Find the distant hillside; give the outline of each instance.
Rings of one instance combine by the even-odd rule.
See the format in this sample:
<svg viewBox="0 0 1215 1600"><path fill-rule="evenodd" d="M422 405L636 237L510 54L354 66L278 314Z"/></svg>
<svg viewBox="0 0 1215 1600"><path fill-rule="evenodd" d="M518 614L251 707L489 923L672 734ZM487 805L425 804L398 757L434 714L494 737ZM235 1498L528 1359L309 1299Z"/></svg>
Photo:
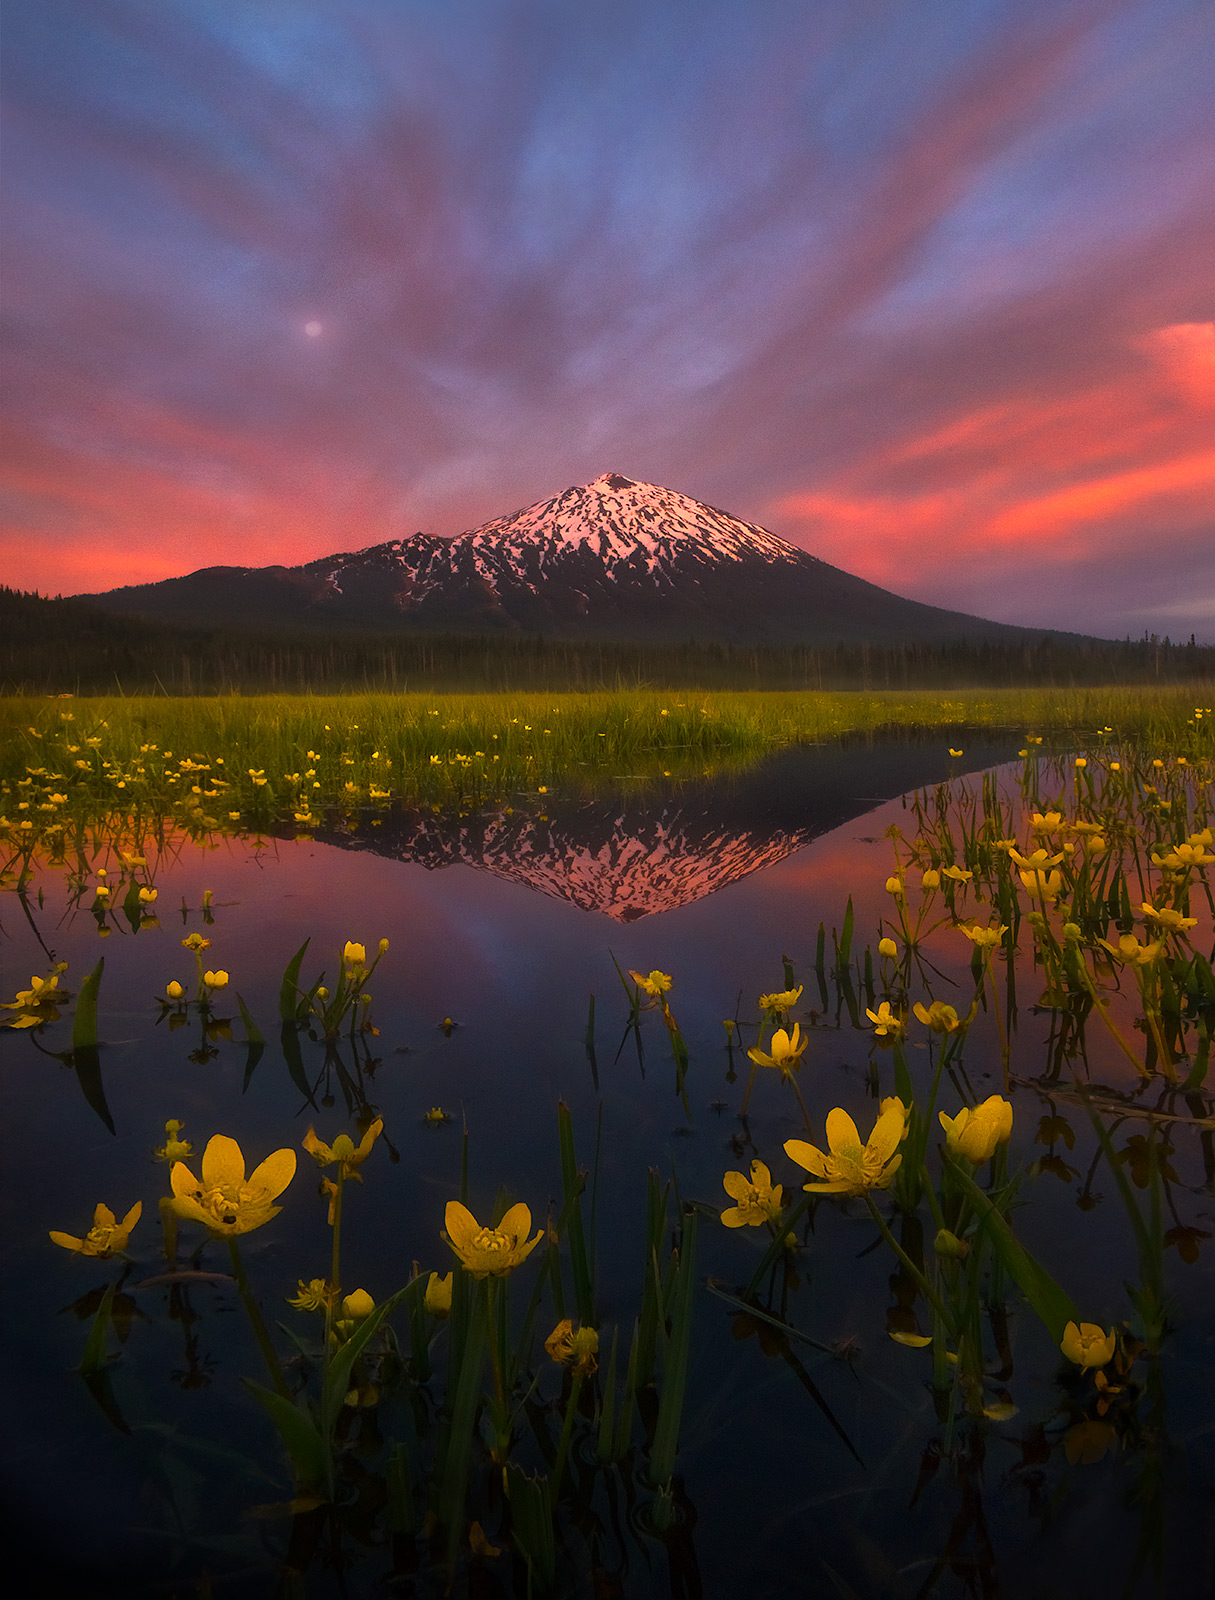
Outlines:
<svg viewBox="0 0 1215 1600"><path fill-rule="evenodd" d="M1009 643L900 645L885 649L851 645L768 647L741 645L652 644L546 639L523 635L456 635L185 628L114 615L78 598L51 599L0 588L0 693L202 693L379 689L447 690L608 689L646 684L658 687L821 689L1055 685L1162 682L1215 676L1215 648L1171 645L1168 641L1105 642L1044 635Z"/></svg>

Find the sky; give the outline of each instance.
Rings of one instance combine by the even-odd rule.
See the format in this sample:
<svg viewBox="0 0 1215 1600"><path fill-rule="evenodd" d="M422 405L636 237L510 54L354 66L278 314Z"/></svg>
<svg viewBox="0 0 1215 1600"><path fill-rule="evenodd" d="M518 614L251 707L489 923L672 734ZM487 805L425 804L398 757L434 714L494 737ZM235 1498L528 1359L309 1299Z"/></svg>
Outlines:
<svg viewBox="0 0 1215 1600"><path fill-rule="evenodd" d="M0 583L52 593L92 592L220 565L292 564L417 532L451 535L609 472L660 484L722 508L902 595L1014 623L1215 642L1215 13L1211 0L305 0L7 0L4 13L0 262Z"/></svg>

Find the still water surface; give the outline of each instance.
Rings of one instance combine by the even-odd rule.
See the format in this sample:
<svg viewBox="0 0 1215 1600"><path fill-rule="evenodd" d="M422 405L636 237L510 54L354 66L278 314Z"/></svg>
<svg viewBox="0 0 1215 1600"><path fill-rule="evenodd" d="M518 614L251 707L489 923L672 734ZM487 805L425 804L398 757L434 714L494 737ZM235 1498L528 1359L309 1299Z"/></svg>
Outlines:
<svg viewBox="0 0 1215 1600"><path fill-rule="evenodd" d="M6 1151L5 1484L20 1536L51 1569L61 1561L82 1593L193 1594L204 1572L219 1596L275 1594L286 1536L248 1512L291 1493L273 1433L238 1382L258 1358L227 1282L139 1286L163 1272L154 1197L168 1188L150 1154L175 1116L199 1153L212 1132L235 1135L253 1163L315 1126L331 1140L362 1104L384 1117L385 1136L348 1202L343 1280L383 1300L420 1267L447 1271L443 1206L460 1191L461 1125L468 1127L471 1210L488 1215L501 1185L542 1219L560 1194L555 1105L570 1105L581 1161L589 1163L602 1114L597 1228L599 1313L605 1326L635 1314L648 1169L676 1179L682 1198L723 1207L722 1175L760 1157L794 1195L803 1176L782 1153L783 1140L805 1130L775 1074L760 1074L745 1123L737 1115L749 1070L744 1051L728 1052L722 1018L754 1019L756 995L784 987L784 956L807 988L797 1015L809 1022L818 924L838 927L851 894L859 945L876 942L893 822L912 831L902 794L1010 758L1016 741L970 737L958 763L934 742L786 750L742 777L643 791L625 777L599 797L556 793L476 816L404 809L378 826L299 839L180 844L150 860L160 925L132 931L115 915L107 938L49 870L25 915L11 894L3 901L2 985L7 995L55 957L74 988L104 952L100 1013L104 1108L53 1055L69 1037L0 1037ZM1168 1257L1175 1331L1162 1362L1169 1402L1143 1447L1071 1464L1060 1447L1061 1361L1028 1311L1013 1317L1008 1389L1019 1411L946 1458L929 1394L927 1353L892 1343L885 1330L901 1289L864 1208L822 1204L782 1306L789 1321L819 1342L781 1349L710 1293L699 1293L679 1464L681 1517L674 1536L609 1539L596 1592L647 1595L1020 1595L1206 1594L1211 1580L1215 1299L1204 1241L1211 1229L1210 1136L1175 1148L1177 1221L1198 1232L1196 1261ZM1098 1151L1083 1110L1067 1092L1015 1083L1012 1165L1047 1157L1018 1226L1080 1306L1105 1327L1124 1316L1134 1242L1110 1182L1085 1179ZM391 944L371 987L377 1036L344 1048L340 1071L307 1039L294 1075L277 1042L278 989L286 961L306 937L305 980L334 971L345 940ZM102 1197L119 1213L142 1198L112 1389L121 1419L107 1418L74 1372L98 1291L115 1273L47 1245L48 1228L78 1230ZM283 1301L327 1266L328 1233L312 1167L302 1165L278 1219L246 1238L247 1262L271 1318L300 1323ZM821 1013L800 1081L814 1124L835 1104L871 1125L873 1033ZM196 929L212 940L206 964L229 971L230 1039L160 1024L155 1000L174 977L192 991L193 961L179 940ZM684 1105L659 1019L642 1019L643 1058L623 1032L629 1009L613 964L673 975L670 1001L691 1052ZM697 1275L733 1287L750 1277L767 1236L704 1221ZM969 951L941 933L929 943L940 998L969 999ZM316 1568L297 1593L386 1594L375 1552L339 1579ZM977 1023L966 1061L976 1099L1004 1088L989 1017ZM1024 1079L1041 1073L1051 1019L1032 1011L1028 984L1016 1055ZM1127 1581L1150 1516L1164 1519L1162 1571ZM513 1593L508 1557L473 1572L472 1592ZM1088 1065L1097 1081L1127 1091L1125 1068L1098 1042ZM269 1042L255 1060L231 996L238 990ZM568 1592L592 1594L592 1575L574 1566ZM226 1252L212 1245L200 1266L226 1274ZM1044 1115L1062 1118L1051 1143L1035 1142ZM595 996L593 1049L586 1042L589 996Z"/></svg>

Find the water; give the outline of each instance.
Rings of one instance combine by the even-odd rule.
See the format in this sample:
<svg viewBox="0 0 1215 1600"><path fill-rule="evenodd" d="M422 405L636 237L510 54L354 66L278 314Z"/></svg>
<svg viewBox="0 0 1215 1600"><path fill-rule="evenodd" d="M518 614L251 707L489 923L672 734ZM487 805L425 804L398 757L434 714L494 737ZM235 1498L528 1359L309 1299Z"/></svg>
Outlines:
<svg viewBox="0 0 1215 1600"><path fill-rule="evenodd" d="M249 1511L289 1499L291 1485L274 1432L239 1380L263 1377L220 1242L206 1246L196 1280L165 1283L156 1205L168 1172L150 1161L168 1118L180 1118L197 1157L212 1132L236 1136L252 1164L315 1127L324 1140L377 1112L386 1130L346 1201L342 1282L384 1299L420 1267L448 1270L442 1211L460 1191L462 1128L468 1127L470 1208L486 1219L502 1185L540 1221L561 1209L556 1102L570 1106L580 1162L590 1165L599 1126L598 1319L626 1339L639 1302L648 1169L703 1206L696 1279L733 1292L750 1278L768 1235L721 1228L722 1175L761 1157L793 1198L803 1177L781 1146L806 1130L776 1074L761 1072L744 1123L737 1115L750 1068L743 1049L727 1050L722 1018L755 1019L755 995L784 987L784 956L806 988L796 1015L818 1012L800 1084L819 1137L827 1109L846 1106L866 1134L875 1114L870 1063L892 1093L889 1060L835 1002L822 1006L813 969L818 927L839 928L851 894L860 950L889 910L890 823L914 832L904 792L1009 758L1011 742L968 738L959 763L932 742L786 750L743 777L649 790L622 779L604 796L561 794L480 816L403 810L382 825L298 840L179 842L150 861L159 925L134 931L114 912L107 938L49 869L25 916L14 895L4 899L4 993L61 959L73 990L102 953L100 1086L53 1057L71 1046L69 1019L37 1035L0 1035L7 1151L6 1488L19 1540L84 1593L156 1593L275 1594L292 1523ZM616 1512L579 1437L571 1472L590 1497L559 1571L567 1594L1107 1595L1121 1592L1146 1539L1146 1569L1127 1592L1205 1595L1210 1581L1212 1448L1211 1135L1174 1130L1166 1226L1198 1230L1166 1251L1172 1333L1158 1368L1163 1395L1144 1394L1127 1444L1090 1464L1069 1462L1061 1438L1083 1409L1073 1376L1028 1308L1013 1312L1001 1385L1018 1411L1005 1422L943 1429L932 1409L930 1355L887 1338L888 1312L912 1301L863 1204L826 1202L770 1309L815 1342L790 1341L701 1286L697 1293L672 1530L659 1537L625 1506L639 1479L618 1478ZM1070 1081L1014 1083L1012 1165L1047 1157L1016 1225L1090 1320L1108 1326L1131 1315L1122 1282L1134 1273L1134 1236L1100 1151ZM287 958L308 937L303 977L333 980L344 942L391 943L370 987L377 1035L344 1042L336 1056L304 1037L294 1069L278 1038L278 989ZM313 1338L316 1326L284 1304L298 1282L326 1273L329 1235L315 1170L303 1154L280 1216L244 1239L248 1267L269 1318ZM102 1391L76 1374L92 1311L118 1264L72 1257L47 1242L48 1228L82 1233L99 1198L119 1213L143 1200L116 1306L120 1354ZM354 1542L341 1579L318 1551L294 1593L409 1593L397 1549ZM170 978L194 989L188 931L211 938L205 965L231 973L209 1036L195 1015L175 1030L155 1002ZM642 1016L640 1061L618 967L671 973L670 1003L691 1056L683 1095L659 1016ZM938 998L970 999L969 945L948 929L926 943ZM1041 1078L1053 1014L1033 1010L1030 972L1023 977L1014 1075ZM1004 1089L993 1019L983 1016L966 1047L966 1070L975 1099ZM1103 1038L1090 1039L1089 1072L1106 1096L1132 1096L1135 1077ZM503 1554L460 1576L469 1593L514 1593L522 1570ZM1153 1088L1148 1102L1184 1118L1209 1104ZM237 991L268 1040L262 1053L246 1045ZM908 1053L918 1082L929 1069L923 1029ZM534 1261L517 1274L516 1315L535 1278ZM379 1429L396 1437L403 1408L383 1406ZM544 1399L559 1387L538 1346L535 1342ZM1120 1145L1148 1125L1116 1119ZM183 1228L181 1265L201 1241Z"/></svg>

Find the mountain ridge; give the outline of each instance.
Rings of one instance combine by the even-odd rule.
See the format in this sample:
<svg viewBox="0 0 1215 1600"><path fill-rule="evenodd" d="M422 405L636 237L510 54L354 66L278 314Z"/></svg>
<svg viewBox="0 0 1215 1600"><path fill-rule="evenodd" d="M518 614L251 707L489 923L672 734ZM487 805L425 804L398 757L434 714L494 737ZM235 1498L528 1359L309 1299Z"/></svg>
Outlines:
<svg viewBox="0 0 1215 1600"><path fill-rule="evenodd" d="M822 560L760 527L680 493L612 472L448 539L421 533L326 556L292 567L212 567L178 578L81 597L110 611L181 622L239 621L261 625L289 622L330 627L525 633L604 639L709 639L761 643L1012 642L1044 634L903 598Z"/></svg>

